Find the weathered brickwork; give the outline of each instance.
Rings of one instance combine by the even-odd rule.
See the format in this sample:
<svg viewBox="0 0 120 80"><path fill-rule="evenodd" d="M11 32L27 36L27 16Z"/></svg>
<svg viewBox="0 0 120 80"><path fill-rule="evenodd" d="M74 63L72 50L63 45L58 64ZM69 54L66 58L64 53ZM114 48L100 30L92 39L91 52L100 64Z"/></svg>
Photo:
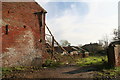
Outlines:
<svg viewBox="0 0 120 80"><path fill-rule="evenodd" d="M120 66L120 45L115 45L115 62L116 66Z"/></svg>
<svg viewBox="0 0 120 80"><path fill-rule="evenodd" d="M108 49L108 61L109 65L114 66L120 66L120 42L118 41L119 42L115 42L111 43Z"/></svg>
<svg viewBox="0 0 120 80"><path fill-rule="evenodd" d="M37 66L41 65L41 61L45 58L47 57L47 55L44 50L45 38L45 25L40 26L40 20L42 21L43 18L43 22L41 23L45 23L45 16L46 11L36 3L34 2L3 2L2 5L2 27L0 28L2 31L2 56L3 66L30 66L30 65L34 66L38 65ZM41 15L39 16L38 16L34 14L36 12L40 12L45 15L43 16ZM7 30L8 27L8 32Z"/></svg>

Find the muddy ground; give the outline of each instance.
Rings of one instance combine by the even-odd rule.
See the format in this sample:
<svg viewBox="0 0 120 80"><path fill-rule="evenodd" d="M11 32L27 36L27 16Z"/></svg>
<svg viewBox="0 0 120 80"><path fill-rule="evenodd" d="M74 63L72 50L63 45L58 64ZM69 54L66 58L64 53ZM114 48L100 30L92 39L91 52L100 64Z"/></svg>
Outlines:
<svg viewBox="0 0 120 80"><path fill-rule="evenodd" d="M31 78L29 79L38 78L94 78L94 76L96 73L96 68L91 66L83 67L79 67L72 65L68 65L70 66L63 66L55 68L44 68L36 70L32 71L34 70L22 71L14 71L10 73L11 74L4 76L7 78Z"/></svg>

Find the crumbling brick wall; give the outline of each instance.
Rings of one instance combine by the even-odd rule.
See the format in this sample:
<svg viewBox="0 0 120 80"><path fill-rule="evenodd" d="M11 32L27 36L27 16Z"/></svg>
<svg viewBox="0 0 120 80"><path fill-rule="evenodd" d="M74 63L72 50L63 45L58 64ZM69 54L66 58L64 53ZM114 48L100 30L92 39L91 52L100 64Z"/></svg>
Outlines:
<svg viewBox="0 0 120 80"><path fill-rule="evenodd" d="M38 16L37 16L33 13L38 12L45 12L45 10L36 3L34 2L3 2L2 5L2 27L0 28L2 31L2 56L3 66L24 66L35 65L34 63L37 62L39 62L35 64L38 65L40 65L43 58L47 56L44 51L43 49L44 45L41 41L40 43L41 36L45 44L45 25L42 26L42 29L39 24ZM6 34L6 25L8 25L8 34ZM44 24L45 22L45 14L44 16ZM40 28L41 28L41 32L40 33ZM41 17L40 19L42 19Z"/></svg>
<svg viewBox="0 0 120 80"><path fill-rule="evenodd" d="M115 59L116 61L115 62L116 66L120 66L120 45L118 44L116 45L115 46Z"/></svg>
<svg viewBox="0 0 120 80"><path fill-rule="evenodd" d="M108 48L108 62L110 66L120 66L120 42L118 41L111 43Z"/></svg>
<svg viewBox="0 0 120 80"><path fill-rule="evenodd" d="M2 58L3 56L2 60L3 58L2 62L3 60L3 66L13 66L17 65L18 67L19 65L23 66L21 65L25 66L30 65L32 60L37 57L41 58L42 54L41 54L42 52L37 48L35 48L34 44L35 40L34 42L34 37L32 31L29 29L18 29L22 31L17 31L16 29L15 33L16 31L16 34L12 34L14 32L9 33L8 35L4 35L3 38L3 51ZM12 37L13 36L13 39L11 39ZM13 35L11 36L9 35Z"/></svg>

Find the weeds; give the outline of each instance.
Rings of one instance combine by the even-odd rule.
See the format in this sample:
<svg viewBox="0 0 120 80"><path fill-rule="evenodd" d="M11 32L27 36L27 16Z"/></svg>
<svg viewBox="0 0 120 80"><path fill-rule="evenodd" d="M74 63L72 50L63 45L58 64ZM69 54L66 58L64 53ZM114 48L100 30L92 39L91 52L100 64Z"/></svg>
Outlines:
<svg viewBox="0 0 120 80"><path fill-rule="evenodd" d="M24 67L20 66L21 67L5 67L1 68L2 70L2 75L5 75L10 73L14 71L23 71L27 69L28 68Z"/></svg>
<svg viewBox="0 0 120 80"><path fill-rule="evenodd" d="M79 58L76 62L78 66L93 66L97 68L97 70L96 68L97 72L95 76L93 77L100 78L115 78L119 76L120 76L120 67L112 67L108 66L107 61L107 56L93 56L89 57L80 59Z"/></svg>
<svg viewBox="0 0 120 80"><path fill-rule="evenodd" d="M77 60L76 62L78 66L82 66L95 65L103 64L103 63L107 62L107 56L90 56L92 57L82 58Z"/></svg>
<svg viewBox="0 0 120 80"><path fill-rule="evenodd" d="M114 78L118 78L120 75L120 67L117 67L109 69L104 69L101 71L97 72L96 77L99 78L103 77L106 78L104 77Z"/></svg>

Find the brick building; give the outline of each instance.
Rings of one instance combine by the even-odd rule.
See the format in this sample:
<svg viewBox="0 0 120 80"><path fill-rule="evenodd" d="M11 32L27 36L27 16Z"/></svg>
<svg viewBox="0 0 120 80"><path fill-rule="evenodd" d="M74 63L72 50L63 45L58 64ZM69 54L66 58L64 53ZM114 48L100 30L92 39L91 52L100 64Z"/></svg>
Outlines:
<svg viewBox="0 0 120 80"><path fill-rule="evenodd" d="M25 66L36 65L40 65L43 59L44 59L48 56L44 49L45 49L45 15L47 12L39 5L35 2L2 2L2 27L0 27L0 28L2 31L2 65L5 66Z"/></svg>

